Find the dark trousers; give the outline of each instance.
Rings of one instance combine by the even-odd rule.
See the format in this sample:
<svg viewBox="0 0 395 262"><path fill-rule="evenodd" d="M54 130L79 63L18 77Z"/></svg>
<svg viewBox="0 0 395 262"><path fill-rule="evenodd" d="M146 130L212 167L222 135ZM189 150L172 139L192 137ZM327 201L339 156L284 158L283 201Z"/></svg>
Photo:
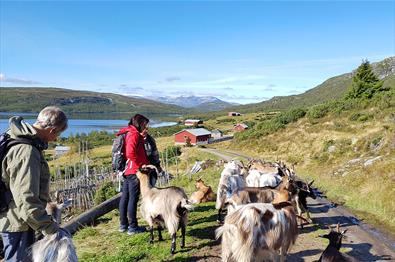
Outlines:
<svg viewBox="0 0 395 262"><path fill-rule="evenodd" d="M0 233L3 241L4 251L4 258L6 262L28 262L32 261L31 258L30 247L35 241L35 234L33 230L29 229L28 231L20 232L4 232Z"/></svg>
<svg viewBox="0 0 395 262"><path fill-rule="evenodd" d="M119 205L120 217L120 226L126 228L127 226L130 228L134 228L138 226L137 217L137 204L139 199L140 191L140 186L139 181L136 175L130 175L125 177L122 188L122 192Z"/></svg>

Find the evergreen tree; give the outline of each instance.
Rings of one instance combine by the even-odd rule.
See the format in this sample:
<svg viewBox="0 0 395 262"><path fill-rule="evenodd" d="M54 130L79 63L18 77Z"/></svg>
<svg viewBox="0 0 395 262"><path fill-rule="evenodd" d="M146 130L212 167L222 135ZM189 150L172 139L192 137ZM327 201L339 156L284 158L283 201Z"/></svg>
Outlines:
<svg viewBox="0 0 395 262"><path fill-rule="evenodd" d="M365 98L371 98L377 92L381 90L383 84L374 73L370 64L368 60L364 60L357 70L353 78L351 90L346 94L346 99Z"/></svg>

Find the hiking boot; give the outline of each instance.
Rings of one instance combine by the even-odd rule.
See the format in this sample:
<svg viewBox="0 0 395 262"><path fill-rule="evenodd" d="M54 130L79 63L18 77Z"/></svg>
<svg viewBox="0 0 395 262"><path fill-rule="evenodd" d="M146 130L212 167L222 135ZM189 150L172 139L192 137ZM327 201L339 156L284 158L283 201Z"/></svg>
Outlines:
<svg viewBox="0 0 395 262"><path fill-rule="evenodd" d="M145 227L141 227L137 226L138 227L130 228L128 229L127 233L128 235L132 235L141 233L146 232L146 231Z"/></svg>
<svg viewBox="0 0 395 262"><path fill-rule="evenodd" d="M122 233L127 231L127 226L124 225L120 225L119 229L117 230Z"/></svg>

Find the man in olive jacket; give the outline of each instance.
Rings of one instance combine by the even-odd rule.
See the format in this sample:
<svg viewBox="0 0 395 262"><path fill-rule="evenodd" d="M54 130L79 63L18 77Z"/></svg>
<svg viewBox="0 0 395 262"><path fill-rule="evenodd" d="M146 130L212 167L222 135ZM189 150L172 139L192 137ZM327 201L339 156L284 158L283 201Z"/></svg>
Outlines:
<svg viewBox="0 0 395 262"><path fill-rule="evenodd" d="M21 117L12 117L9 121L9 129L7 132L13 139L22 138L31 140L31 144L19 144L15 145L10 148L1 164L1 173L2 179L13 195L7 211L0 213L0 230L3 241L5 257L5 261L30 261L29 247L34 243L35 230L45 235L57 233L64 236L65 232L59 228L59 225L48 216L45 209L48 202L50 202L49 191L50 175L49 168L42 151L46 149L49 141L55 141L62 131L67 128L67 117L58 107L46 107L39 114L34 125L27 124Z"/></svg>

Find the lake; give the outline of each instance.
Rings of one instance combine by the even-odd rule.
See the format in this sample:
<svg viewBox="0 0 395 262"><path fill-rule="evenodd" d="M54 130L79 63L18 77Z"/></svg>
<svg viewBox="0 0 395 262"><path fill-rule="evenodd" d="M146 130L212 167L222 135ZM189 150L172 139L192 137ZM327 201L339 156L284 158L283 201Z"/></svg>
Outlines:
<svg viewBox="0 0 395 262"><path fill-rule="evenodd" d="M106 131L111 133L116 132L121 128L127 126L128 120L92 119L68 119L68 127L61 135L61 137L69 137L70 135L74 135L78 133L85 133L87 134L93 131ZM150 128L166 126L171 126L176 124L176 122L166 122L155 120L150 119ZM0 119L0 133L5 132L8 127L8 119ZM31 124L35 123L35 118L31 118L32 116L30 115L24 120Z"/></svg>

